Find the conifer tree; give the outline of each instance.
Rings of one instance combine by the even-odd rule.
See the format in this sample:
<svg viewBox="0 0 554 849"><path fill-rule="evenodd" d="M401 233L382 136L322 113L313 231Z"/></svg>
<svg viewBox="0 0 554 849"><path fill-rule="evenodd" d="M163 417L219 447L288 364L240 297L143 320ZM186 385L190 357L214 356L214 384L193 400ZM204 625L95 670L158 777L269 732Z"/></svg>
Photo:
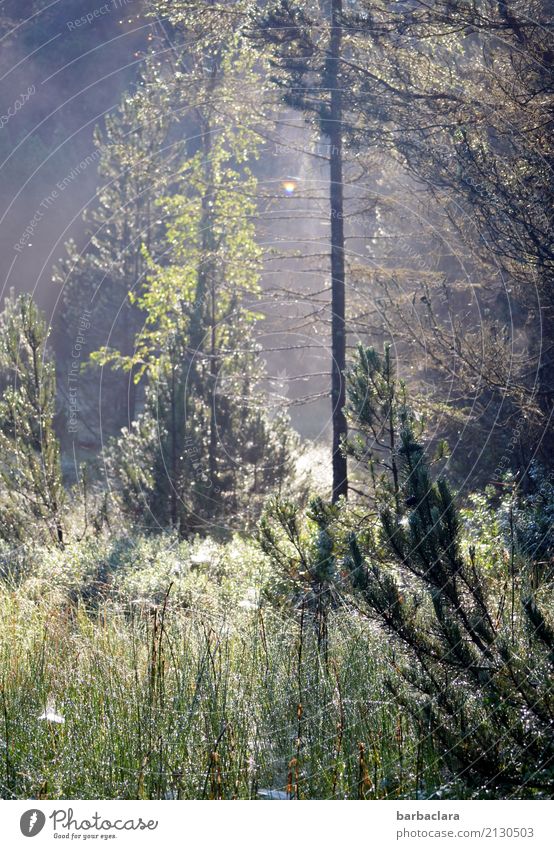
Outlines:
<svg viewBox="0 0 554 849"><path fill-rule="evenodd" d="M511 604L493 576L486 574L474 547L465 553L462 546L461 527L453 497L445 478L433 479L424 445L414 429L414 419L404 402L393 402L397 449L388 446L388 475L394 491L392 456L396 452L401 500L400 515L386 498L381 501L382 550L365 546L363 535L352 534L345 565L372 618L379 622L397 649L395 665L398 674L390 673L387 687L412 716L427 750L446 768L445 781L453 794L465 786L476 795L505 794L517 786L524 795L547 794L554 788L552 768L554 764L552 682L554 659L554 631L541 602L541 596L522 573L514 577ZM364 389L362 375L370 362L383 374L388 368L374 350L360 351L349 386L350 416L362 426L379 415L380 400L375 396L370 372Z"/></svg>
<svg viewBox="0 0 554 849"><path fill-rule="evenodd" d="M46 359L49 355L47 349L48 327L30 295L22 295L17 298L12 294L6 301L4 309L0 316L0 377L2 393L0 404L0 536L9 541L23 541L37 535L44 540L63 546L64 542L63 512L65 496L61 473L59 444L54 429L56 390L54 365Z"/></svg>
<svg viewBox="0 0 554 849"><path fill-rule="evenodd" d="M326 504L320 497L312 498L306 513L307 527L302 526L297 505L288 499L273 498L267 504L259 524L258 537L261 548L270 559L274 570L272 583L266 592L275 601L284 599L296 609L301 611L301 619L306 614L310 619L316 633L318 649L326 661L328 656L328 623L331 610L338 605L340 578L335 547L334 524L338 515L337 505Z"/></svg>
<svg viewBox="0 0 554 849"><path fill-rule="evenodd" d="M373 489L381 501L393 503L396 513L400 514L400 490L397 436L400 412L405 409L405 388L403 383L396 379L389 345L385 346L383 357L372 348L366 348L360 344L357 351L357 357L346 373L346 392L347 396L346 413L350 420L351 434L346 446L348 453L356 459L362 471L362 482L369 468Z"/></svg>
<svg viewBox="0 0 554 849"><path fill-rule="evenodd" d="M88 358L89 353L114 340L126 357L132 355L135 336L143 321L136 299L142 288L145 270L144 249L154 253L159 245L162 223L155 202L169 190L172 170L179 152L179 143L171 143L168 136L172 122L169 91L156 61L151 57L146 63L133 90L125 94L118 109L105 118L104 127L96 127L94 135L94 151L101 183L94 202L84 212L87 242L80 252L74 240L66 243L66 256L55 269L54 280L61 288L61 309L57 312L56 343L60 389L63 397L68 392L68 375L72 375L73 350L84 310L89 312L80 366L81 371L88 366L86 378L79 381L81 413L78 421L82 439L99 447L101 440L100 428L108 436L135 419L137 407L136 382L120 372L91 370Z"/></svg>

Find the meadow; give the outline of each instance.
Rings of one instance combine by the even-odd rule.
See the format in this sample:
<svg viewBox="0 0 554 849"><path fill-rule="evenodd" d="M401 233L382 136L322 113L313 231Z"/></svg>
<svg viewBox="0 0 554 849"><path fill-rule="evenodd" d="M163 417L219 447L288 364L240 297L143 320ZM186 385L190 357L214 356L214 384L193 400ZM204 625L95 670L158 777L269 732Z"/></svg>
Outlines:
<svg viewBox="0 0 554 849"><path fill-rule="evenodd" d="M7 575L0 590L1 739L0 778L3 798L249 799L254 798L415 798L430 780L429 763L424 767L425 741L418 741L410 724L385 691L382 679L388 650L385 639L347 606L335 612L330 626L328 659L323 663L310 623L258 603L257 596L266 575L263 555L252 546L237 541L212 550L210 566L184 544L164 547L146 540L110 551L91 550L90 545L60 553L35 551L31 574ZM101 579L95 558L105 561ZM244 598L245 576L251 582Z"/></svg>

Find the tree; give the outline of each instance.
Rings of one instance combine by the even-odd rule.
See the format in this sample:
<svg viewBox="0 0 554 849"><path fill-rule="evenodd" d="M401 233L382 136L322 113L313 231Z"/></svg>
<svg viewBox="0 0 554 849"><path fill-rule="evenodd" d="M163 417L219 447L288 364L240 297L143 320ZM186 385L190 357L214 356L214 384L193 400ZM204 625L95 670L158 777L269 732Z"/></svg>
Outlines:
<svg viewBox="0 0 554 849"><path fill-rule="evenodd" d="M62 393L67 395L74 382L79 381L81 414L79 428L82 440L99 448L103 437L111 435L134 420L137 409L137 385L131 376L109 370L94 377L85 351L91 352L115 338L124 356L132 356L135 336L144 320L136 300L143 286L146 267L144 251L157 252L163 227L155 201L170 190L173 169L181 146L170 139L170 129L175 120L170 107L170 94L156 61L151 57L146 62L132 91L125 93L117 110L105 118L104 128L96 127L94 137L95 151L101 183L93 203L84 213L87 243L80 251L74 241L66 243L66 256L54 270L54 281L61 288L61 308L58 312L55 333L59 376L64 378ZM80 334L86 339L79 349L83 355L75 367L75 340ZM86 333L80 333L84 310L88 313ZM87 379L78 376L88 366Z"/></svg>
<svg viewBox="0 0 554 849"><path fill-rule="evenodd" d="M344 376L346 365L345 288L343 174L342 139L343 123L342 86L340 68L342 33L342 0L332 0L328 68L330 96L330 112L328 121L330 145L330 189L332 312L332 384L331 392L333 423L332 457L333 461L333 500L337 500L341 495L346 496L348 490L346 457L343 444L347 430L344 412L345 399Z"/></svg>
<svg viewBox="0 0 554 849"><path fill-rule="evenodd" d="M315 629L318 649L326 663L328 658L328 623L331 610L339 605L339 594L340 579L335 551L334 524L338 514L338 506L326 503L319 497L313 498L306 513L307 527L303 529L299 514L298 506L290 500L274 497L267 504L259 524L258 539L261 548L270 559L273 569L272 582L265 591L274 603L282 604L283 599L300 613L302 623L306 613Z"/></svg>
<svg viewBox="0 0 554 849"><path fill-rule="evenodd" d="M405 396L405 386L394 377L390 346L386 344L382 358L373 348L366 348L359 344L356 360L352 363L346 375L347 397L346 413L350 418L352 435L347 444L347 450L358 462L366 476L369 467L373 485L381 499L393 501L396 514L400 514L400 488L397 445L398 418Z"/></svg>
<svg viewBox="0 0 554 849"><path fill-rule="evenodd" d="M56 389L54 364L47 361L47 326L30 295L22 295L17 298L12 295L6 300L4 309L0 316L0 378L2 390L0 407L0 533L5 540L22 542L37 533L40 537L63 547L65 537L63 513L65 496L61 473L59 444L54 429Z"/></svg>
<svg viewBox="0 0 554 849"><path fill-rule="evenodd" d="M395 408L402 508L400 516L384 498L381 503L382 551L367 547L362 534L352 534L345 564L369 616L379 622L399 650L395 662L398 674L390 674L387 685L394 696L413 717L425 746L448 771L444 778L454 793L462 786L479 795L504 795L517 788L525 795L543 795L553 790L552 767L554 761L552 696L550 683L554 661L554 631L545 612L548 601L548 589L531 585L524 572L513 576L511 604L507 600L501 581L487 574L473 546L466 555L462 550L461 528L450 487L444 478L433 479L423 443L415 436L413 416L403 402ZM380 415L371 380L367 381L365 394L359 392L364 367L360 360L377 363L375 352L360 352L357 368L358 379L350 384L350 410L361 421L369 421L367 406L376 404L375 416ZM504 567L494 563L496 574L500 577ZM393 490L392 461L388 465Z"/></svg>
<svg viewBox="0 0 554 849"><path fill-rule="evenodd" d="M397 317L390 297L384 307L392 331L412 340L411 356L428 355L433 361L430 378L440 375L452 385L460 403L451 405L461 422L467 423L466 409L483 409L481 433L486 435L498 428L501 443L507 427L523 435L518 444L527 463L537 452L548 464L551 454L549 421L553 411L550 361L552 352L552 217L548 198L552 192L552 136L546 130L544 107L553 97L548 3L499 3L439 2L431 5L417 1L403 4L361 2L356 12L346 16L350 54L343 60L350 70L352 108L359 120L348 139L350 143L378 149L400 169L399 184L424 189L425 206L417 208L445 238L442 251L459 252L436 278L438 285L420 289L412 304L402 304ZM458 293L476 293L482 311L476 324L459 310ZM421 333L412 333L415 322L421 322ZM394 221L387 234L399 232ZM401 248L408 239L401 234ZM468 288L466 274L474 285ZM416 238L412 249L420 249Z"/></svg>
<svg viewBox="0 0 554 849"><path fill-rule="evenodd" d="M255 240L256 182L247 160L255 157L260 138L249 126L251 105L245 93L254 93L258 84L251 48L233 34L213 47L210 24L198 18L178 22L197 36L193 50L188 42L185 67L175 75L179 86L186 84L190 120L194 128L188 154L179 169L179 190L160 201L166 223L165 242L156 256L143 248L148 270L141 295L133 298L145 319L135 336L132 355L106 348L95 355L96 361L135 372L135 379L147 376L149 383L146 411L115 447L113 466L122 484L124 500L130 508L136 497L138 513L160 527L172 526L184 535L205 530L220 520L224 526L234 514L256 513L258 498L289 475L291 439L282 420L270 421L263 398L255 388L263 373L253 334L255 300L258 294L261 252ZM149 459L139 470L134 467L141 457ZM208 62L205 52L208 44L213 52ZM231 103L233 116L225 113Z"/></svg>
<svg viewBox="0 0 554 849"><path fill-rule="evenodd" d="M342 0L332 0L326 13L322 15L319 4L294 3L289 0L280 0L279 4L257 14L254 19L255 29L250 35L257 41L269 45L271 63L275 69L274 80L282 88L286 104L302 111L319 126L320 132L329 138L330 259L331 281L331 373L333 502L348 494L347 460L344 445L347 429L344 407L345 399L344 374L346 358L344 217L343 180L344 80L344 70L341 64L343 47Z"/></svg>

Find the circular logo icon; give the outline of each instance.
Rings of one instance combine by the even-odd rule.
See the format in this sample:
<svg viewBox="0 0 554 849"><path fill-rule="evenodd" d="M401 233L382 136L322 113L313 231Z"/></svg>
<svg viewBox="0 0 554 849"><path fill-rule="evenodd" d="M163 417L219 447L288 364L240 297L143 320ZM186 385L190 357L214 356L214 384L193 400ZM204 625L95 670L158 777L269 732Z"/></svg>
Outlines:
<svg viewBox="0 0 554 849"><path fill-rule="evenodd" d="M20 821L20 829L23 835L30 837L33 837L40 833L44 826L46 821L45 813L37 809L31 809L22 814Z"/></svg>

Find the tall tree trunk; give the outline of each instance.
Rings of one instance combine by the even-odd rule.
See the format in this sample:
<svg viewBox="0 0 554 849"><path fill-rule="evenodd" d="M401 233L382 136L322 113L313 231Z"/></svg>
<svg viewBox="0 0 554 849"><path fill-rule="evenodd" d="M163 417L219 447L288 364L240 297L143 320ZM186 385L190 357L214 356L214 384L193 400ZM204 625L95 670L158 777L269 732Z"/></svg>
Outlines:
<svg viewBox="0 0 554 849"><path fill-rule="evenodd" d="M170 403L171 407L171 468L170 493L170 513L171 525L173 529L177 528L178 522L178 514L177 495L179 483L179 453L177 415L177 399L175 369L175 364L172 353L171 365Z"/></svg>
<svg viewBox="0 0 554 849"><path fill-rule="evenodd" d="M347 432L346 418L343 411L345 404L345 383L344 379L346 342L345 335L345 281L343 203L342 99L342 91L339 77L342 40L342 0L331 0L331 34L329 47L328 76L330 91L329 137L330 141L330 213L331 217L332 355L332 383L331 388L332 410L332 468L333 474L332 499L335 503L341 495L346 497L348 488L347 471L347 461L341 450L341 442Z"/></svg>
<svg viewBox="0 0 554 849"><path fill-rule="evenodd" d="M217 290L216 281L217 269L214 261L215 243L213 224L213 217L215 205L215 178L212 159L212 125L209 117L204 123L202 138L204 169L206 188L202 201L202 243L201 272L203 278L202 293L203 299L208 299L205 331L209 331L209 363L208 367L209 381L207 388L206 399L210 409L208 453L208 470L211 486L215 486L217 470L217 432L216 409L216 385L218 369L216 335L216 308ZM212 85L216 82L213 76Z"/></svg>

